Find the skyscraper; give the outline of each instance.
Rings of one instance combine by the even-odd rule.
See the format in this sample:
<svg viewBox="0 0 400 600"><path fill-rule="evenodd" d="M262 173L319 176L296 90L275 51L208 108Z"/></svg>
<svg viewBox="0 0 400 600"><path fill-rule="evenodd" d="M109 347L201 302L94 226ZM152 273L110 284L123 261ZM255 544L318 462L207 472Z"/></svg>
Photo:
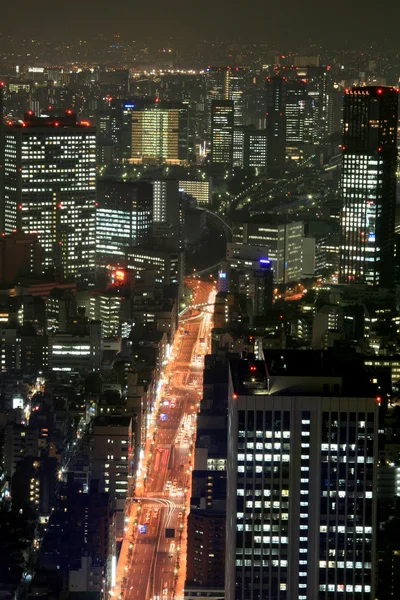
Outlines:
<svg viewBox="0 0 400 600"><path fill-rule="evenodd" d="M135 182L115 181L110 179L99 181L97 191L96 224L96 266L125 266L125 255L127 248L148 242L152 236L153 188L149 182Z"/></svg>
<svg viewBox="0 0 400 600"><path fill-rule="evenodd" d="M211 161L214 166L228 166L232 165L233 159L233 142L234 120L234 104L232 100L217 100L212 102L211 111Z"/></svg>
<svg viewBox="0 0 400 600"><path fill-rule="evenodd" d="M245 87L246 81L246 69L239 67L227 67L225 71L224 92L224 98L227 100L232 100L234 103L234 126L240 126L245 124L245 105L246 91Z"/></svg>
<svg viewBox="0 0 400 600"><path fill-rule="evenodd" d="M375 597L376 499L374 495L378 449L377 438L377 419L378 405L374 392L362 378L362 362L334 369L334 356L311 352L279 351L268 354L265 363L250 360L231 361L230 376L227 474L228 478L227 497L226 600L337 600L341 598L368 600ZM353 386L355 372L357 384Z"/></svg>
<svg viewBox="0 0 400 600"><path fill-rule="evenodd" d="M285 167L286 147L286 124L285 101L285 83L282 77L276 76L266 80L266 102L267 110L266 114L267 134L267 165L268 171L271 175L278 176L283 172Z"/></svg>
<svg viewBox="0 0 400 600"><path fill-rule="evenodd" d="M27 233L37 233L43 252L43 269L53 268L66 276L87 279L92 277L95 264L95 214L96 192L96 130L87 122L79 122L75 114L69 111L61 118L37 117L30 113L25 115L23 122L5 125L4 138L4 198L1 228L7 234L19 229Z"/></svg>
<svg viewBox="0 0 400 600"><path fill-rule="evenodd" d="M156 102L154 103L138 102L133 105L130 113L132 124L132 141L130 162L137 164L146 163L183 165L188 163L189 157L189 110L187 104L179 103Z"/></svg>
<svg viewBox="0 0 400 600"><path fill-rule="evenodd" d="M344 98L344 121L342 155L342 176L341 191L342 207L340 219L341 231L340 272L339 279L340 283L362 283L392 287L394 278L394 231L396 196L396 177L397 157L396 138L397 134L398 100L397 90L390 87L363 87L346 90Z"/></svg>

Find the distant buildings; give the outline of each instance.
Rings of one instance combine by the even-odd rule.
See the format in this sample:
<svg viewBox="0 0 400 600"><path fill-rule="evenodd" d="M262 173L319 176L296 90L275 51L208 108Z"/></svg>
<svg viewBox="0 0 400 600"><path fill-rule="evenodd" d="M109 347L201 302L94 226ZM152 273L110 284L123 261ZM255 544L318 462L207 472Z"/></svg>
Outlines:
<svg viewBox="0 0 400 600"><path fill-rule="evenodd" d="M92 279L94 274L95 258L96 152L96 140L95 129L87 122L80 122L70 110L62 117L36 117L31 113L25 114L23 122L6 125L4 132L4 202L1 218L1 230L8 234L18 229L29 234L37 234L43 253L43 270L53 269L67 277L78 279Z"/></svg>
<svg viewBox="0 0 400 600"><path fill-rule="evenodd" d="M341 232L340 267L339 282L344 283L363 283L391 288L394 282L394 234L396 199L398 96L396 88L387 87L363 87L346 90L344 98L344 115L341 192L342 207L340 220Z"/></svg>

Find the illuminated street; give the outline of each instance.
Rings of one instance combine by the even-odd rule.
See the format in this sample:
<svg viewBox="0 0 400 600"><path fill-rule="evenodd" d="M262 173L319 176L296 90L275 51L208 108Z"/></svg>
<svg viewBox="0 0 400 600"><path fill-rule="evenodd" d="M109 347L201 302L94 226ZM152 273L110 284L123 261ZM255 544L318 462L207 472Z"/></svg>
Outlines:
<svg viewBox="0 0 400 600"><path fill-rule="evenodd" d="M210 338L215 290L212 283L194 279L187 282L193 290L193 307L183 313L180 319L179 327L164 377L164 383L154 415L154 424L144 451L142 472L137 482L135 497L131 503L126 521L126 534L118 563L117 584L113 591L113 595L120 595L130 600L169 600L182 598L186 569L186 514L189 507L191 478L190 474L193 467L196 418L202 391L202 372L205 354L210 351Z"/></svg>

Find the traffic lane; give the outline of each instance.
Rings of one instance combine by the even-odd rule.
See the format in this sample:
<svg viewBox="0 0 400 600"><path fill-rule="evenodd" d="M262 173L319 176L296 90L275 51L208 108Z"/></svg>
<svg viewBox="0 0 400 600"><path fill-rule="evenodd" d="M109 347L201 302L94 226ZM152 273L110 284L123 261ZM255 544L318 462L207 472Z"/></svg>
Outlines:
<svg viewBox="0 0 400 600"><path fill-rule="evenodd" d="M141 513L138 527L138 532L131 562L128 568L129 577L127 578L126 593L126 597L130 599L145 598L148 584L151 566L154 554L154 550L157 540L157 533L158 519L154 515L155 510L159 512L160 508L156 503L149 501L145 501L142 505ZM140 528L145 526L145 530Z"/></svg>

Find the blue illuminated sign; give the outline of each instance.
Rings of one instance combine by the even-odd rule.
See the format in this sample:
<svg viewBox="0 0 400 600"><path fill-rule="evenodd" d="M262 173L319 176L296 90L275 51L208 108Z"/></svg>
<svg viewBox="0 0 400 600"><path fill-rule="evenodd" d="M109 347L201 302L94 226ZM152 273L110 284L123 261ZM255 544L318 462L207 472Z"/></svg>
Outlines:
<svg viewBox="0 0 400 600"><path fill-rule="evenodd" d="M147 532L147 526L145 525L140 525L139 528L139 534L146 534Z"/></svg>
<svg viewBox="0 0 400 600"><path fill-rule="evenodd" d="M167 414L163 413L162 415L161 413L161 421L166 421L167 419Z"/></svg>
<svg viewBox="0 0 400 600"><path fill-rule="evenodd" d="M219 275L220 278L225 279L226 279L226 273L224 272L220 272Z"/></svg>
<svg viewBox="0 0 400 600"><path fill-rule="evenodd" d="M124 108L128 109L126 108L135 108L135 105L133 104L125 104L124 107Z"/></svg>

